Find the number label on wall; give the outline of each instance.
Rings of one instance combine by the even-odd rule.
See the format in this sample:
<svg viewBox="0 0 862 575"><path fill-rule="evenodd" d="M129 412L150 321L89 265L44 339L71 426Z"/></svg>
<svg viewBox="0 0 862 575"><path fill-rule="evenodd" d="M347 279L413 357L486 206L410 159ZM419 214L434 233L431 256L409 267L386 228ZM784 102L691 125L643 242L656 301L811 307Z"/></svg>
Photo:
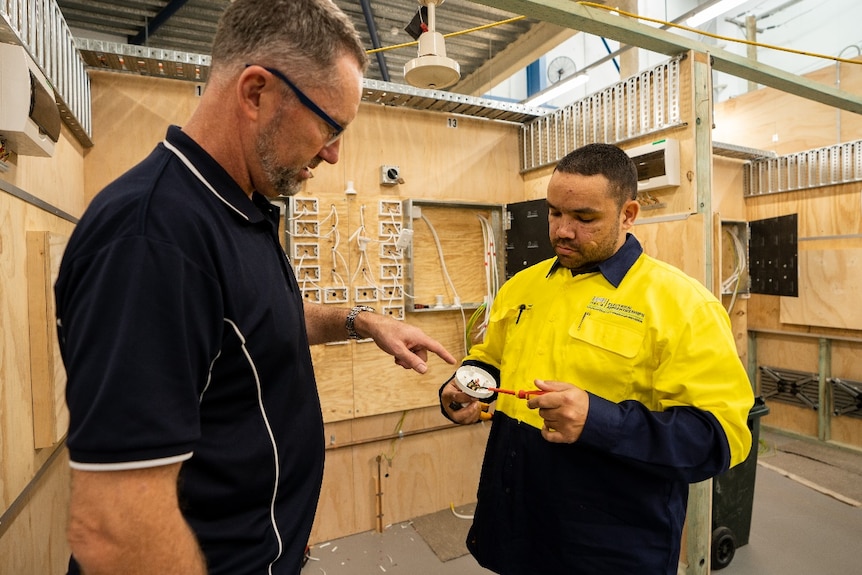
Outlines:
<svg viewBox="0 0 862 575"><path fill-rule="evenodd" d="M447 118L447 127L452 128L457 128L457 118L451 117L452 118Z"/></svg>

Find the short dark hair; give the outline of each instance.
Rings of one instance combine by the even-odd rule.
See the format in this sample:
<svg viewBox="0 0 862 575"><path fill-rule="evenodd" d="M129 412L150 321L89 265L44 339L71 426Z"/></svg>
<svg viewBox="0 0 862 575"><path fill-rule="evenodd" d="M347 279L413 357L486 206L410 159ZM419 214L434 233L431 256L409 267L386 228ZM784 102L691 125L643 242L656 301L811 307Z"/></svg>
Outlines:
<svg viewBox="0 0 862 575"><path fill-rule="evenodd" d="M635 164L623 150L616 146L602 143L588 144L569 153L557 164L555 171L589 176L596 175L602 175L606 177L609 183L609 191L615 198L620 208L627 200L637 200L637 169Z"/></svg>
<svg viewBox="0 0 862 575"><path fill-rule="evenodd" d="M240 68L248 62L285 68L285 72L307 76L307 82L325 85L330 78L328 72L342 54L352 55L364 73L369 60L351 20L331 0L234 0L221 16L213 42L212 55L213 68Z"/></svg>

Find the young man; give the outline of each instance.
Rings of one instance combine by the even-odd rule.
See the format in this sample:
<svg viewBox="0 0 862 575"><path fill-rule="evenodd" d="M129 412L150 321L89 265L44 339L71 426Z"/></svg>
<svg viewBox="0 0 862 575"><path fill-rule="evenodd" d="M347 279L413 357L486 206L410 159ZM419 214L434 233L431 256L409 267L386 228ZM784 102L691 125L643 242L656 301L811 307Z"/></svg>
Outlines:
<svg viewBox="0 0 862 575"><path fill-rule="evenodd" d="M295 193L319 163L338 161L340 135L358 112L366 55L348 18L329 0L236 0L224 11L214 42L210 80L197 110L184 128L170 127L165 140L148 157L101 192L85 212L66 249L56 287L58 330L68 376L67 399L71 416L68 444L73 472L68 536L72 552L70 573L102 574L261 575L298 574L312 524L323 473L323 422L308 345L355 337L370 337L400 365L424 373L429 350L452 364L456 360L436 341L411 325L357 308L350 310L303 304L300 289L278 241L278 209L266 199Z"/></svg>
<svg viewBox="0 0 862 575"><path fill-rule="evenodd" d="M518 273L502 286L493 304L484 342L473 346L464 364L482 367L505 389L545 391L528 399L499 394L478 488L478 503L467 545L480 564L500 574L676 574L689 484L705 480L745 460L752 445L746 418L753 403L752 389L737 354L728 317L719 301L699 283L675 268L646 255L630 231L639 212L636 168L624 152L615 146L594 143L569 153L557 166L548 185L549 236L557 256ZM443 414L459 424L478 420L481 406L449 380L440 390Z"/></svg>

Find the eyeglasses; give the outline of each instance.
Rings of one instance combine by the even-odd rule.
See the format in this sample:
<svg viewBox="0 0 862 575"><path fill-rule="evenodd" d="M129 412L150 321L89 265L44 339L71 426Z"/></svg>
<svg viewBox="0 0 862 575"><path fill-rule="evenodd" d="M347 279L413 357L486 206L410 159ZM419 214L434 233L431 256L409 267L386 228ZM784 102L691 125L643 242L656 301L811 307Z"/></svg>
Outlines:
<svg viewBox="0 0 862 575"><path fill-rule="evenodd" d="M284 82L293 92L303 105L314 113L332 128L329 138L324 146L329 146L336 142L342 135L345 128L333 119L306 95L288 78L283 73L272 67L260 66ZM246 64L246 67L252 66L254 64Z"/></svg>

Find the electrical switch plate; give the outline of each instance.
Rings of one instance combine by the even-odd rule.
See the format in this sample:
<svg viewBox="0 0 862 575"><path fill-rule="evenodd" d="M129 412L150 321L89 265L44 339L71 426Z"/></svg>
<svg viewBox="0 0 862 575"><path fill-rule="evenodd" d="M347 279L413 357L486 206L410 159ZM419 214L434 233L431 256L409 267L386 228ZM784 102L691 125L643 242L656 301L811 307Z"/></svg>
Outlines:
<svg viewBox="0 0 862 575"><path fill-rule="evenodd" d="M312 303L321 303L321 288L302 288L302 294L304 301Z"/></svg>
<svg viewBox="0 0 862 575"><path fill-rule="evenodd" d="M379 216L401 216L402 212L402 204L400 200L379 200Z"/></svg>
<svg viewBox="0 0 862 575"><path fill-rule="evenodd" d="M403 257L403 253L401 249L394 243L390 242L382 242L379 244L380 248L380 252L379 254L381 258L397 259L401 259Z"/></svg>
<svg viewBox="0 0 862 575"><path fill-rule="evenodd" d="M291 197L291 211L294 216L298 216L306 214L311 215L315 215L319 213L318 204L318 200L315 198L307 198Z"/></svg>
<svg viewBox="0 0 862 575"><path fill-rule="evenodd" d="M404 319L404 306L383 306L380 312L384 315L387 315L393 318L393 319L402 320Z"/></svg>
<svg viewBox="0 0 862 575"><path fill-rule="evenodd" d="M296 276L298 281L320 281L320 266L313 265L311 266L301 266L297 268Z"/></svg>
<svg viewBox="0 0 862 575"><path fill-rule="evenodd" d="M400 183L401 179L399 167L394 165L381 165L380 172L380 184L386 186L393 186Z"/></svg>
<svg viewBox="0 0 862 575"><path fill-rule="evenodd" d="M328 287L323 289L324 303L346 303L348 300L348 291L346 287Z"/></svg>
<svg viewBox="0 0 862 575"><path fill-rule="evenodd" d="M319 223L315 220L294 220L293 225L293 231L292 235L295 237L319 237Z"/></svg>
<svg viewBox="0 0 862 575"><path fill-rule="evenodd" d="M376 288L372 286L361 286L355 287L354 298L354 302L359 303L376 302L378 297Z"/></svg>
<svg viewBox="0 0 862 575"><path fill-rule="evenodd" d="M293 256L295 260L306 259L314 259L319 257L318 244L314 243L293 243Z"/></svg>
<svg viewBox="0 0 862 575"><path fill-rule="evenodd" d="M402 223L398 221L379 221L379 236L386 237L397 237L400 233L402 229Z"/></svg>
<svg viewBox="0 0 862 575"><path fill-rule="evenodd" d="M380 269L380 275L381 279L401 279L403 276L403 269L401 265L397 264L381 264Z"/></svg>
<svg viewBox="0 0 862 575"><path fill-rule="evenodd" d="M381 300L386 300L388 301L397 299L401 299L403 296L403 290L401 286L395 285L385 285L380 287L380 294Z"/></svg>

